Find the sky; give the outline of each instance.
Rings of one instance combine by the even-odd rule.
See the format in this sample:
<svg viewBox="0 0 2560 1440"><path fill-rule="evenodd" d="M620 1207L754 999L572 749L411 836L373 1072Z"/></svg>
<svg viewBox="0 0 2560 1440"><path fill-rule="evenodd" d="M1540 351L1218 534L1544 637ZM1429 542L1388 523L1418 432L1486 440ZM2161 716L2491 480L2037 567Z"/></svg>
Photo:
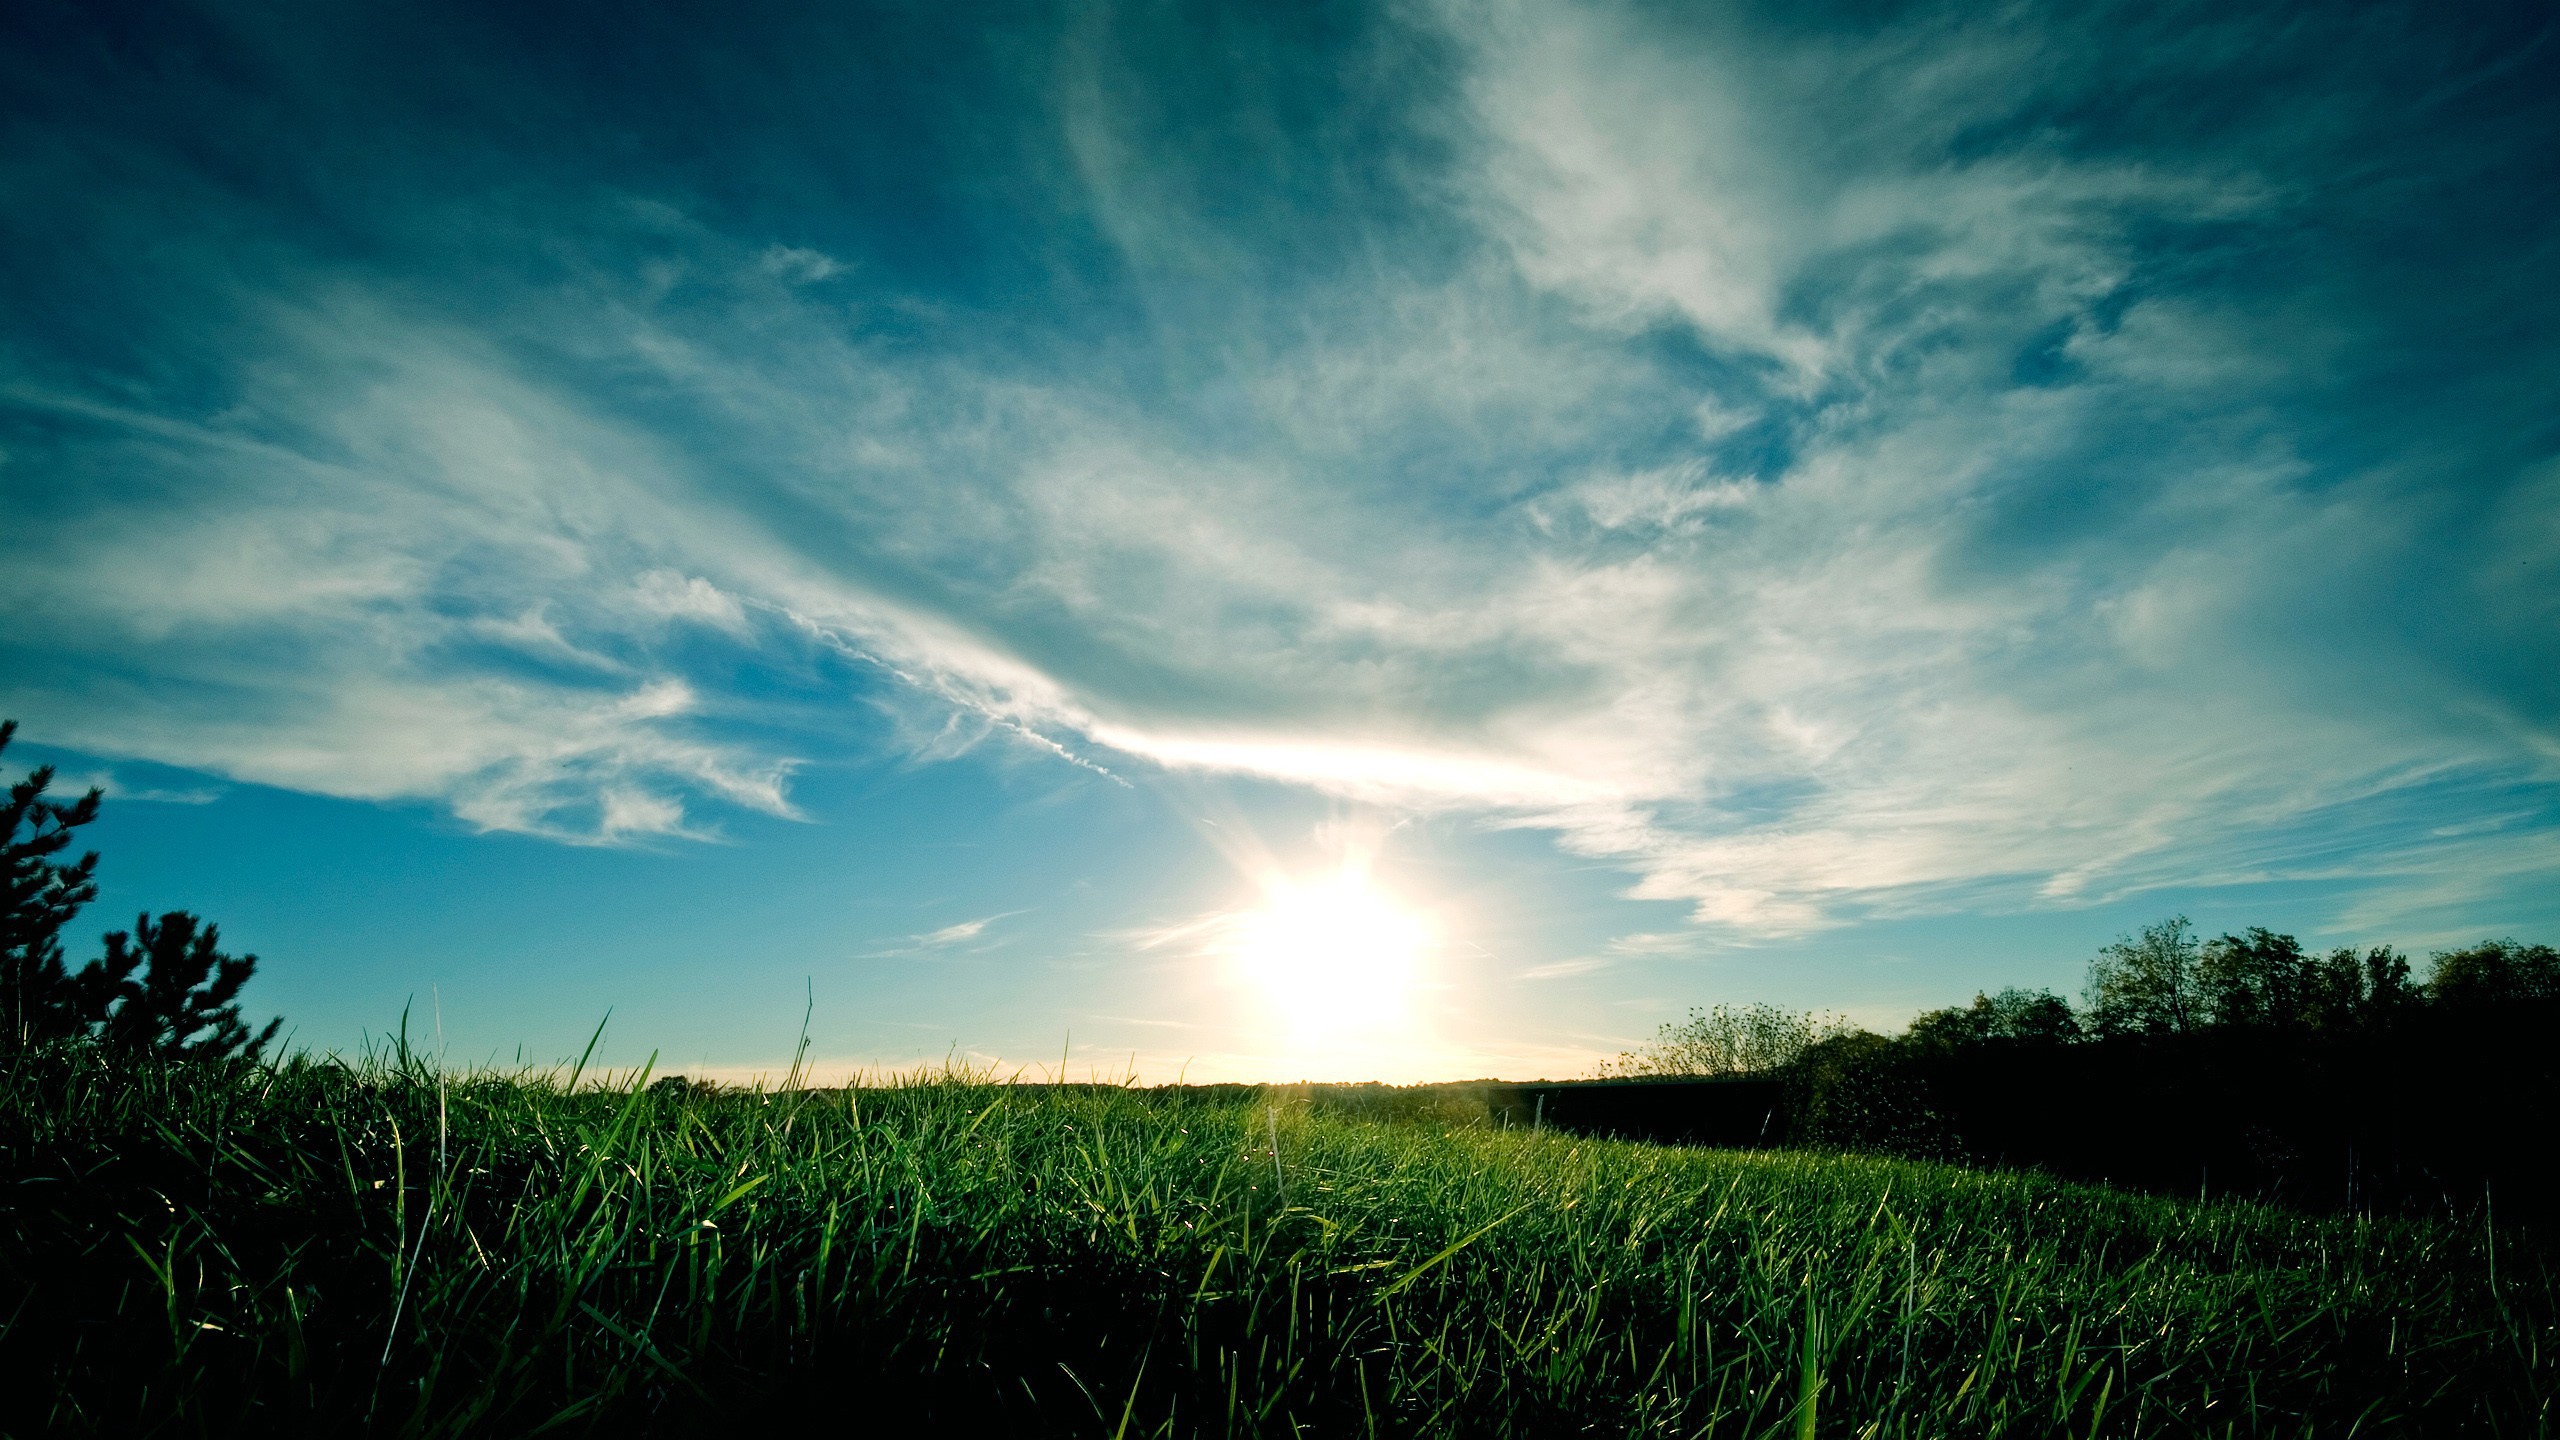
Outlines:
<svg viewBox="0 0 2560 1440"><path fill-rule="evenodd" d="M311 1050L353 1052L406 1024L459 1065L599 1058L703 1075L848 1074L945 1063L1169 1080L1577 1075L1696 1005L1774 1003L1887 1027L2004 984L2074 991L2098 946L2164 916L2419 952L2560 924L2560 21L2546 5L1431 4L26 4L0 12L0 703L24 728L6 760L107 790L101 889L72 954L143 909L195 909L262 960L248 999Z"/></svg>

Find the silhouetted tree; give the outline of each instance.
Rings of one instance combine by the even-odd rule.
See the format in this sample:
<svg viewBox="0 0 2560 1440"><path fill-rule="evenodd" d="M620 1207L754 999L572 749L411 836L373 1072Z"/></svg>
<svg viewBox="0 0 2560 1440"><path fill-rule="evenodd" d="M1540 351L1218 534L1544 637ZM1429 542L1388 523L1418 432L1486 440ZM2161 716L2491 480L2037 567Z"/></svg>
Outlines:
<svg viewBox="0 0 2560 1440"><path fill-rule="evenodd" d="M1854 1029L1844 1020L1762 1003L1744 1006L1694 1009L1686 1021L1662 1025L1651 1042L1598 1067L1601 1077L1733 1075L1776 1071L1793 1063L1815 1042Z"/></svg>
<svg viewBox="0 0 2560 1440"><path fill-rule="evenodd" d="M0 808L0 1027L0 1049L13 1049L78 1033L84 1028L58 942L61 930L96 893L94 874L99 856L93 851L68 864L55 858L70 846L73 831L96 820L103 796L95 787L68 805L43 798L55 771L42 765L10 786L5 808ZM4 750L18 727L14 720L0 721L0 750Z"/></svg>
<svg viewBox="0 0 2560 1440"><path fill-rule="evenodd" d="M2059 1044L2081 1039L2082 1027L2067 1002L2051 992L2010 987L1990 996L1979 992L1969 1007L1950 1007L1925 1013L1912 1020L1907 1033L1909 1041L1925 1049L1948 1050L1994 1042Z"/></svg>
<svg viewBox="0 0 2560 1440"><path fill-rule="evenodd" d="M2410 982L2410 962L2393 947L2385 945L2371 948L2362 958L2363 982L2362 989L2364 1017L2370 1021L2390 1023L2424 1002L2423 993ZM2353 950L2343 947L2333 953L2333 962L2353 955Z"/></svg>
<svg viewBox="0 0 2560 1440"><path fill-rule="evenodd" d="M2410 963L2395 949L2385 944L2360 953L2351 947L2337 947L2325 956L2307 959L2305 1002L2300 1022L2309 1028L2327 1032L2386 1029L2396 1026L2424 1001L2422 993L2410 983Z"/></svg>
<svg viewBox="0 0 2560 1440"><path fill-rule="evenodd" d="M2201 948L2186 917L2178 916L2144 928L2137 936L2127 937L2103 948L2090 965L2087 996L2091 1027L2101 1035L2185 1033L2197 1027L2205 1017L2199 978Z"/></svg>
<svg viewBox="0 0 2560 1440"><path fill-rule="evenodd" d="M68 848L74 830L98 818L103 793L95 787L69 805L43 798L55 772L43 765L12 785L0 814L0 1026L0 1051L25 1049L46 1041L86 1038L178 1059L255 1058L281 1026L278 1019L253 1035L240 1017L236 998L257 965L255 955L229 956L218 949L218 929L185 912L169 912L155 924L146 913L131 932L108 933L103 956L67 974L59 933L96 894L94 851L68 864L55 858ZM0 720L0 751L13 739L17 724Z"/></svg>
<svg viewBox="0 0 2560 1440"><path fill-rule="evenodd" d="M2201 945L2194 971L2203 1024L2235 1028L2292 1030L2308 1028L2311 1018L2333 1009L2338 999L2328 994L2333 976L2323 967L2316 967L2293 936L2274 933L2262 927L2253 927L2243 935L2225 934Z"/></svg>
<svg viewBox="0 0 2560 1440"><path fill-rule="evenodd" d="M2193 1193L2201 1187L2307 1204L2430 1210L2494 1191L2502 1219L2513 1205L2560 1235L2560 1163L2537 1129L2560 1107L2560 949L2501 939L2435 955L2425 985L2412 983L2410 959L2389 945L2310 952L2296 938L2259 927L2200 940L2185 917L2172 917L2105 946L2091 961L2085 1012L2048 992L2012 988L1918 1016L1900 1036L1822 1032L1813 1016L1761 1006L1694 1011L1600 1072L1622 1077L1766 1073L1783 1084L1782 1118L1762 1138L2004 1164L2041 1165L2069 1175Z"/></svg>
<svg viewBox="0 0 2560 1440"><path fill-rule="evenodd" d="M2427 985L2431 998L2441 1004L2467 1009L2560 1001L2560 952L2547 945L2522 945L2512 940L2498 940L2435 955Z"/></svg>
<svg viewBox="0 0 2560 1440"><path fill-rule="evenodd" d="M154 923L147 913L138 917L134 932L111 932L104 937L105 956L83 967L73 981L84 1013L97 1018L99 1039L113 1046L151 1051L173 1060L256 1058L280 1028L280 1018L253 1035L241 1019L235 997L256 968L256 955L229 956L218 949L219 929L184 911L171 911Z"/></svg>

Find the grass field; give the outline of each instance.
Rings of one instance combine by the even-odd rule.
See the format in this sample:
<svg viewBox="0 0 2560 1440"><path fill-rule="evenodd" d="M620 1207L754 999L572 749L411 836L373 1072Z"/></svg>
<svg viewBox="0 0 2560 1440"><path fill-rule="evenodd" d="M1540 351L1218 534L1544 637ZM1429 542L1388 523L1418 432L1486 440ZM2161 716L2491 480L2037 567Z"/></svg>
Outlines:
<svg viewBox="0 0 2560 1440"><path fill-rule="evenodd" d="M0 1218L0 1423L15 1433L733 1433L762 1424L840 1433L1151 1435L2548 1435L2560 1371L2553 1275L2534 1249L2489 1228L2319 1219L1877 1159L1656 1148L1437 1121L1377 1122L1293 1100L998 1086L952 1076L856 1092L716 1093L557 1076L440 1076L412 1059L215 1073L125 1068L73 1051L8 1069Z"/></svg>

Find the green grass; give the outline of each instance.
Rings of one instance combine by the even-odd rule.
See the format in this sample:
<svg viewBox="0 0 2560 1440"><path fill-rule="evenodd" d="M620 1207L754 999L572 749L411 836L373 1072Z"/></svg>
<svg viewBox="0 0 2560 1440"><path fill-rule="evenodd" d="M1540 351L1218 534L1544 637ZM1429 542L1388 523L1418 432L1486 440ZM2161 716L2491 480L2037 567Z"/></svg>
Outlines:
<svg viewBox="0 0 2560 1440"><path fill-rule="evenodd" d="M77 1052L9 1064L0 1167L0 1424L15 1433L731 1433L763 1423L859 1434L1936 1436L2550 1434L2560 1366L2553 1277L2533 1250L2470 1227L2312 1219L2240 1204L2193 1204L2007 1175L1854 1157L1664 1149L1437 1121L1376 1122L1291 1099L1008 1087L953 1076L855 1093L668 1093L549 1077L437 1076L412 1060L212 1073L128 1067Z"/></svg>

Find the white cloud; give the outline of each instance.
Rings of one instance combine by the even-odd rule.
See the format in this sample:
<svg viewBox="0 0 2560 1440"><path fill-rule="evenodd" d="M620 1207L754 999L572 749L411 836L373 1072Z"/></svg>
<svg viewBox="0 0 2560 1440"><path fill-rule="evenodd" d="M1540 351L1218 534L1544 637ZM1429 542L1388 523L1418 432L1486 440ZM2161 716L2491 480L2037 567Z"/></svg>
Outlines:
<svg viewBox="0 0 2560 1440"><path fill-rule="evenodd" d="M917 937L918 945L930 947L949 946L976 939L996 917L982 917L978 919L956 923Z"/></svg>
<svg viewBox="0 0 2560 1440"><path fill-rule="evenodd" d="M1158 174L1099 59L1065 56L1061 123L1075 176L1154 331L1013 345L819 252L719 233L666 205L631 209L649 244L557 242L566 279L473 310L334 275L293 286L232 337L234 406L195 416L22 381L9 399L82 428L82 465L157 477L147 497L109 487L0 578L11 611L153 684L30 686L77 744L335 794L438 799L471 824L600 841L712 833L705 805L790 815L791 756L744 724L760 702L687 661L704 644L767 661L795 646L854 657L915 700L914 750L941 759L991 740L1111 773L1216 771L1548 831L1706 923L1771 933L1947 903L2081 904L2168 882L2403 869L2428 884L2509 842L2490 831L2416 847L2387 825L2347 860L2275 836L2489 775L2549 784L2560 748L2540 711L2362 620L2430 515L2388 466L2320 474L2272 389L2334 362L2352 336L2272 329L2212 293L2123 292L2152 232L2280 212L2285 190L2223 159L2098 157L2040 135L1957 148L2053 79L2033 22L1909 23L1855 40L1778 37L1732 21L1560 4L1442 11L1461 77L1443 114L1453 168L1413 187L1425 240L1381 226L1356 265L1263 266L1247 234ZM2488 507L2497 561L2480 582L2484 613L2546 622L2560 495L2546 476ZM2074 382L2039 388L2013 376L2035 347ZM922 336L877 342L867 304Z"/></svg>
<svg viewBox="0 0 2560 1440"><path fill-rule="evenodd" d="M100 790L107 800L186 805L192 806L210 804L222 798L225 792L221 787L195 786L178 789L130 785L108 770L57 773L47 793L59 798L75 798L92 789Z"/></svg>
<svg viewBox="0 0 2560 1440"><path fill-rule="evenodd" d="M635 603L645 612L701 623L743 638L748 628L746 612L741 600L698 576L684 576L670 570L660 569L642 573L635 586Z"/></svg>
<svg viewBox="0 0 2560 1440"><path fill-rule="evenodd" d="M899 944L863 953L858 959L885 959L929 954L974 946L995 923L1025 912L1016 910L1002 912L959 922L930 931L908 936Z"/></svg>
<svg viewBox="0 0 2560 1440"><path fill-rule="evenodd" d="M1608 531L1646 530L1657 532L1697 529L1706 516L1749 505L1759 490L1751 482L1731 479L1709 480L1705 461L1693 459L1672 465L1625 474L1596 477L1577 485L1569 493L1591 524Z"/></svg>
<svg viewBox="0 0 2560 1440"><path fill-rule="evenodd" d="M767 248L759 258L760 267L769 274L793 284L812 284L844 274L846 267L836 259L814 249L776 244Z"/></svg>

